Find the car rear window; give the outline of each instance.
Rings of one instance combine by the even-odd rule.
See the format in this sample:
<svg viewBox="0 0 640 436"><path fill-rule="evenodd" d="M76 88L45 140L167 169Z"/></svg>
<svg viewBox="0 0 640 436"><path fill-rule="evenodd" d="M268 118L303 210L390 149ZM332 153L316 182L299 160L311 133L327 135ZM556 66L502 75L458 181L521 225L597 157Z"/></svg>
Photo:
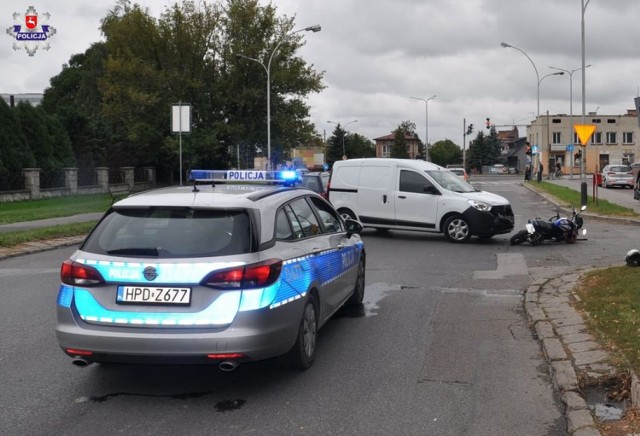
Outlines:
<svg viewBox="0 0 640 436"><path fill-rule="evenodd" d="M132 208L115 210L103 219L83 245L82 250L98 254L104 254L116 256L169 258L182 257L205 257L242 254L250 252L251 230L250 219L246 211L208 210L185 208Z"/></svg>
<svg viewBox="0 0 640 436"><path fill-rule="evenodd" d="M610 167L609 171L616 172L631 172L631 167L627 166L613 166L611 167Z"/></svg>

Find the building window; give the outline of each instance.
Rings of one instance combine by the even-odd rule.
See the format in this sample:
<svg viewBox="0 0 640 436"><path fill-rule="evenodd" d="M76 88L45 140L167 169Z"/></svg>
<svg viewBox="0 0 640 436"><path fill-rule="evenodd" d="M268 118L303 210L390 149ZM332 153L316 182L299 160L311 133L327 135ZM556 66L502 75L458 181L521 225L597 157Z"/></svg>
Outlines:
<svg viewBox="0 0 640 436"><path fill-rule="evenodd" d="M553 132L552 135L552 144L556 145L562 143L561 136L561 132Z"/></svg>
<svg viewBox="0 0 640 436"><path fill-rule="evenodd" d="M617 144L617 132L606 132L606 144L609 145L613 145Z"/></svg>
<svg viewBox="0 0 640 436"><path fill-rule="evenodd" d="M594 132L592 136L592 143L595 144L602 144L602 132Z"/></svg>
<svg viewBox="0 0 640 436"><path fill-rule="evenodd" d="M580 141L578 136L577 133L574 132L573 135L572 143L575 144L580 144Z"/></svg>
<svg viewBox="0 0 640 436"><path fill-rule="evenodd" d="M382 155L381 157L385 158L389 158L391 155L391 147L388 143L382 145Z"/></svg>
<svg viewBox="0 0 640 436"><path fill-rule="evenodd" d="M623 132L623 144L633 144L634 142L633 136L633 132Z"/></svg>

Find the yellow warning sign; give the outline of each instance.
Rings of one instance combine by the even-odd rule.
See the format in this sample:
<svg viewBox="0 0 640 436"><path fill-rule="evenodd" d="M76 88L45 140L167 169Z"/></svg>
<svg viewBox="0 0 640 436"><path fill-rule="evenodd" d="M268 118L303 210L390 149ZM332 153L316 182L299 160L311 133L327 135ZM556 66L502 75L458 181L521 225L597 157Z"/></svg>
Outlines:
<svg viewBox="0 0 640 436"><path fill-rule="evenodd" d="M574 129L577 134L581 144L581 146L585 147L587 142L595 131L596 127L595 125L574 125Z"/></svg>

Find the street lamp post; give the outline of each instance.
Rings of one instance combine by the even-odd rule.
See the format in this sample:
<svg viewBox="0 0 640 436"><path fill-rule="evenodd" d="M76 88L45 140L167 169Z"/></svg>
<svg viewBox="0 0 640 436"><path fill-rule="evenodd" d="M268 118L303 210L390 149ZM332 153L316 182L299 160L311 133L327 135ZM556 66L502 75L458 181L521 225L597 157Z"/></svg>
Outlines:
<svg viewBox="0 0 640 436"><path fill-rule="evenodd" d="M574 124L572 106L573 99L572 94L572 74L577 71L586 68L590 67L592 65L587 65L587 66L571 70L564 69L551 66L549 68L565 72L569 75L570 81L570 136L571 144L574 145ZM570 156L569 161L571 162L570 169L571 169L570 174L570 179L574 178L573 177L573 161L572 156L573 150L570 150Z"/></svg>
<svg viewBox="0 0 640 436"><path fill-rule="evenodd" d="M425 102L425 161L429 161L428 138L428 102L431 100L436 98L436 95L434 95L430 97L425 99L426 98L410 97L410 98L423 101Z"/></svg>
<svg viewBox="0 0 640 436"><path fill-rule="evenodd" d="M236 54L237 57L253 61L261 65L265 71L267 76L267 166L267 170L271 170L271 115L270 92L270 75L271 63L277 50L284 41L286 36L307 31L317 32L321 31L321 25L314 25L305 28L293 31L283 37L277 44L270 56L267 65L266 65L260 60L240 54Z"/></svg>
<svg viewBox="0 0 640 436"><path fill-rule="evenodd" d="M537 85L537 116L536 120L538 120L540 115L540 85L543 79L549 76L554 75L561 75L565 72L559 72L548 74L540 78L537 68L535 64L529 56L524 51L517 47L507 43L501 41L500 45L504 48L512 48L522 53L530 62L534 69L536 75ZM540 149L538 146L538 153L537 155L539 160L540 153ZM534 161L534 167L537 167L537 165Z"/></svg>
<svg viewBox="0 0 640 436"><path fill-rule="evenodd" d="M343 153L342 155L342 159L346 159L345 142L346 131L346 127L350 124L358 122L358 120L353 120L343 125L342 128L344 132L342 139L342 149ZM338 126L339 128L340 124L341 123L332 121L327 121L327 123L334 124Z"/></svg>
<svg viewBox="0 0 640 436"><path fill-rule="evenodd" d="M585 52L585 22L584 18L586 9L590 1L581 0L581 54L582 85L582 113L581 122L583 126L585 123L585 102L586 79ZM586 156L586 148L583 152L580 164L581 174L581 181L584 181L585 177L584 173L585 169L584 163Z"/></svg>

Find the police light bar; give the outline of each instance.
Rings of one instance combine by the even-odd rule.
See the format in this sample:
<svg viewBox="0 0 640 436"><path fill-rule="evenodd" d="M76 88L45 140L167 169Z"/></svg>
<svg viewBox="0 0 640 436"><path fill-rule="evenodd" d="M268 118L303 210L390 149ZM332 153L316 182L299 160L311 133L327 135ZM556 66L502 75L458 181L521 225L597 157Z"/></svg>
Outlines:
<svg viewBox="0 0 640 436"><path fill-rule="evenodd" d="M282 184L291 185L301 181L301 176L299 172L294 170L271 171L249 170L190 170L190 180L196 182L229 183L239 182L246 183Z"/></svg>

